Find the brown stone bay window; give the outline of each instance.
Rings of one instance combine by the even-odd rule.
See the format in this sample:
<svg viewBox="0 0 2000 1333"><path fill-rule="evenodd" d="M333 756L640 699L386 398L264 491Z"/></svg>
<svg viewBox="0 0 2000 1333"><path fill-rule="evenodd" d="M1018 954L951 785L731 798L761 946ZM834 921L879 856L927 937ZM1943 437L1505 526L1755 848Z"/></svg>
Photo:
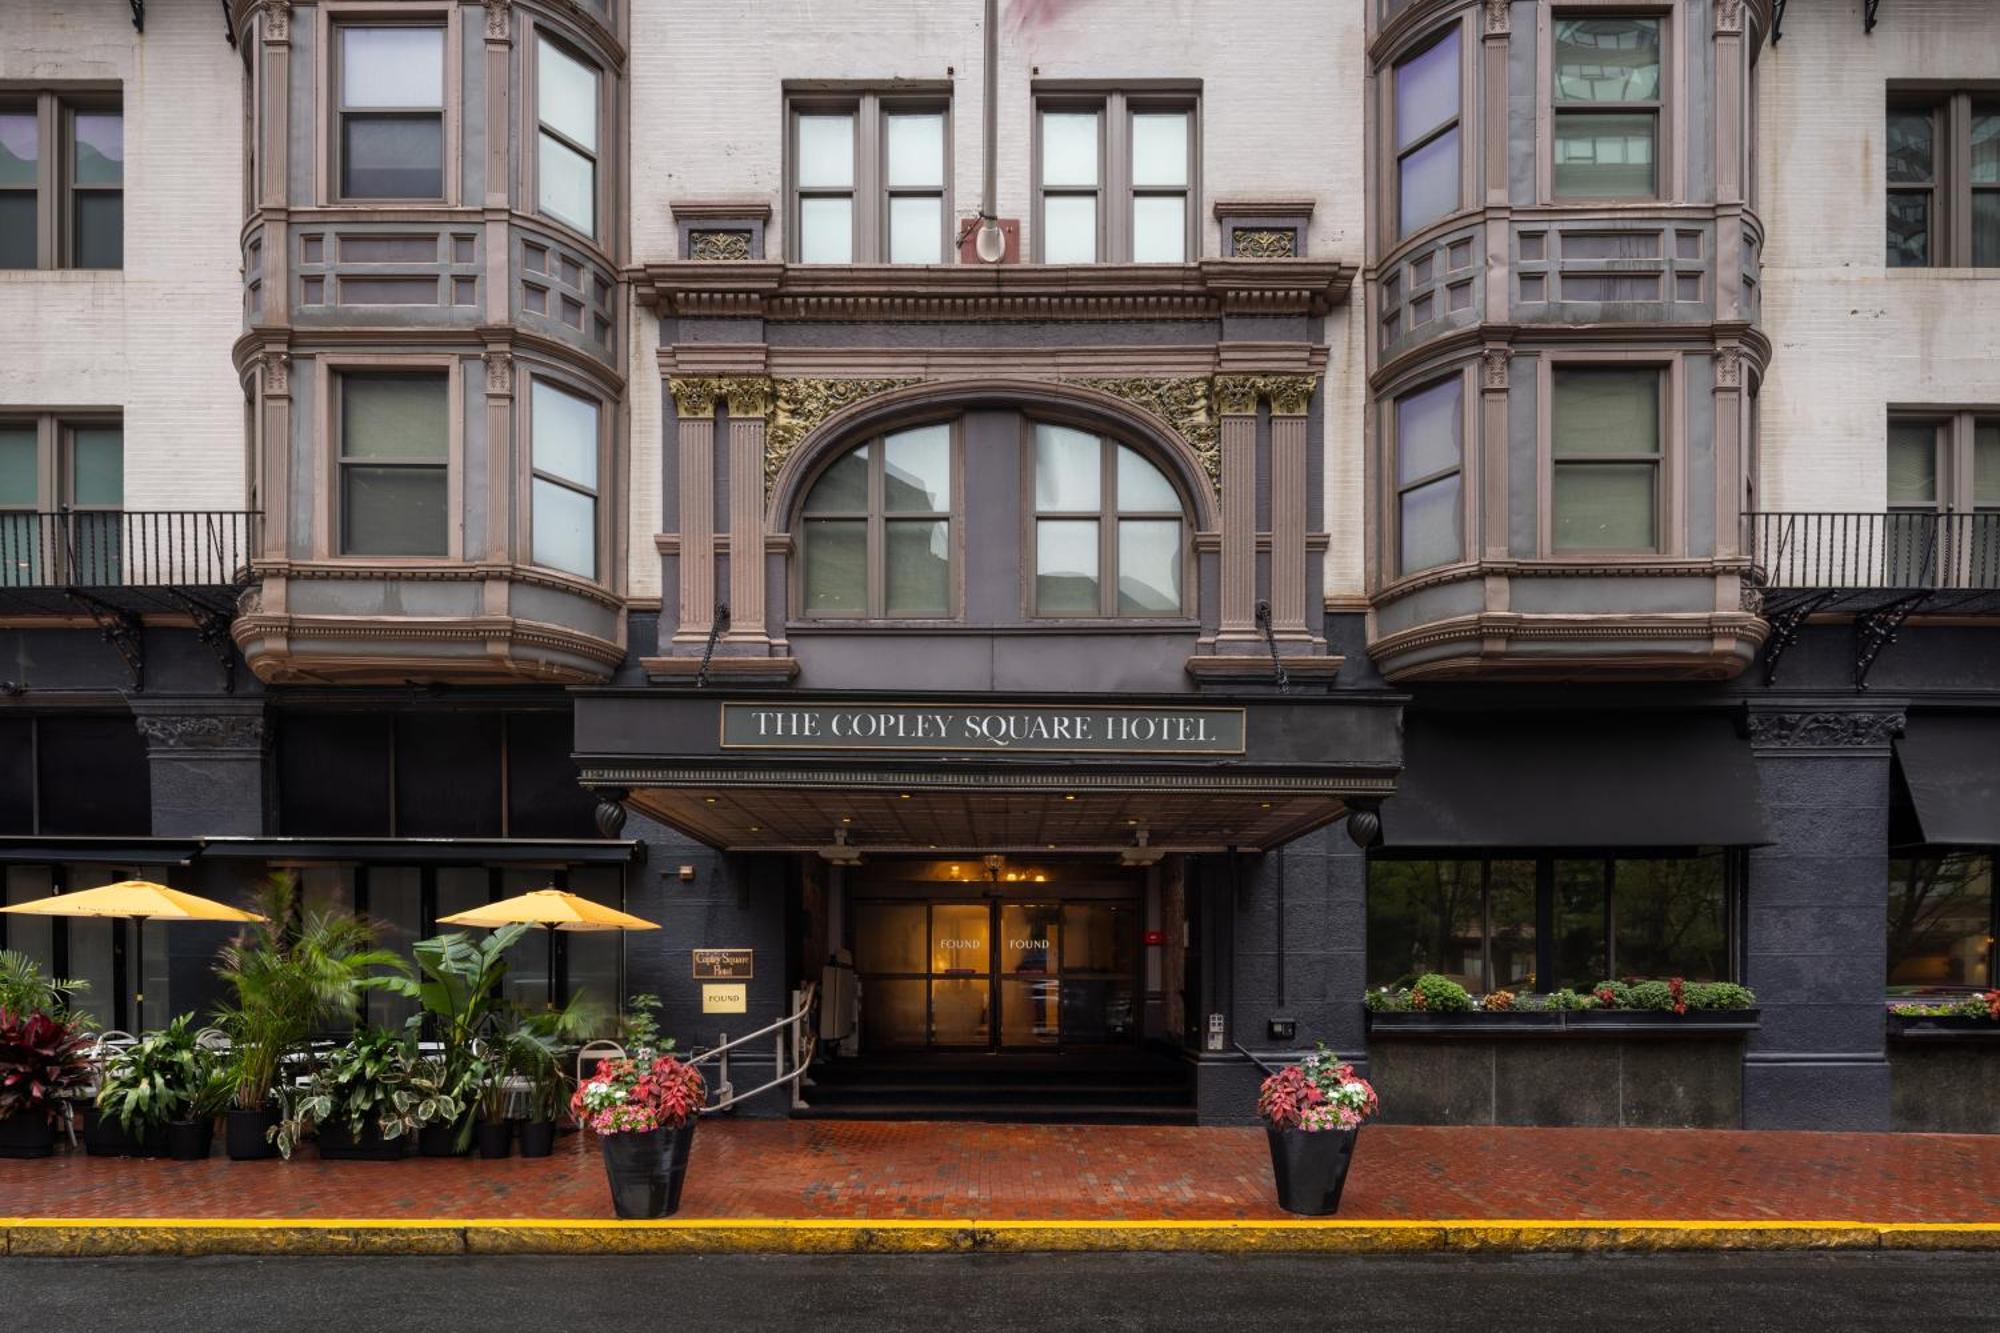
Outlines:
<svg viewBox="0 0 2000 1333"><path fill-rule="evenodd" d="M334 54L336 193L341 200L447 200L447 24L439 23L343 23L336 26Z"/></svg>
<svg viewBox="0 0 2000 1333"><path fill-rule="evenodd" d="M1735 979L1735 866L1731 854L1719 848L1691 853L1497 852L1488 857L1419 859L1377 854L1368 865L1368 986L1399 986L1428 971L1448 976L1476 994L1499 989L1545 992L1567 987L1582 991L1605 979L1681 977L1692 982Z"/></svg>

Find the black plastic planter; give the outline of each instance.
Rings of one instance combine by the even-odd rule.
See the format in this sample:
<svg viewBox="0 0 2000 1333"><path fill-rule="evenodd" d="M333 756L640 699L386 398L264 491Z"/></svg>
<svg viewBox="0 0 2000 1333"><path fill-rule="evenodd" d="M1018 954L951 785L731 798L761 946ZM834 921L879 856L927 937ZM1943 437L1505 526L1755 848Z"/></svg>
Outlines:
<svg viewBox="0 0 2000 1333"><path fill-rule="evenodd" d="M476 1126L476 1140L479 1157L486 1160L503 1159L510 1155L513 1125L509 1120L483 1121Z"/></svg>
<svg viewBox="0 0 2000 1333"><path fill-rule="evenodd" d="M468 1155L472 1148L472 1137L467 1135L461 1143L460 1135L465 1123L463 1120L457 1123L436 1125L425 1125L417 1131L417 1144L419 1155L426 1157L454 1157Z"/></svg>
<svg viewBox="0 0 2000 1333"><path fill-rule="evenodd" d="M519 1126L520 1155L524 1158L546 1158L552 1156L556 1137L557 1127L553 1121L530 1121L521 1122Z"/></svg>
<svg viewBox="0 0 2000 1333"><path fill-rule="evenodd" d="M0 1121L0 1158L37 1158L53 1155L55 1140L55 1128L41 1112L16 1115Z"/></svg>
<svg viewBox="0 0 2000 1333"><path fill-rule="evenodd" d="M175 1161L203 1161L211 1155L215 1127L213 1118L169 1122L166 1131L166 1144L169 1156Z"/></svg>
<svg viewBox="0 0 2000 1333"><path fill-rule="evenodd" d="M1293 1214L1308 1216L1331 1216L1337 1211L1359 1129L1310 1131L1294 1128L1283 1129L1266 1125L1280 1207Z"/></svg>
<svg viewBox="0 0 2000 1333"><path fill-rule="evenodd" d="M377 1126L369 1124L357 1140L345 1119L335 1119L319 1126L317 1132L321 1160L375 1161L397 1161L407 1154L408 1135L386 1140Z"/></svg>
<svg viewBox="0 0 2000 1333"><path fill-rule="evenodd" d="M616 1216L626 1219L670 1217L678 1209L695 1127L692 1123L678 1129L609 1134L599 1137Z"/></svg>
<svg viewBox="0 0 2000 1333"><path fill-rule="evenodd" d="M84 1108L83 1137L86 1153L92 1156L152 1157L166 1155L166 1135L163 1125L135 1137L116 1117L104 1114L93 1105Z"/></svg>
<svg viewBox="0 0 2000 1333"><path fill-rule="evenodd" d="M230 1161L261 1160L276 1157L279 1153L268 1132L278 1124L280 1116L276 1108L249 1110L231 1108L225 1114L225 1149Z"/></svg>

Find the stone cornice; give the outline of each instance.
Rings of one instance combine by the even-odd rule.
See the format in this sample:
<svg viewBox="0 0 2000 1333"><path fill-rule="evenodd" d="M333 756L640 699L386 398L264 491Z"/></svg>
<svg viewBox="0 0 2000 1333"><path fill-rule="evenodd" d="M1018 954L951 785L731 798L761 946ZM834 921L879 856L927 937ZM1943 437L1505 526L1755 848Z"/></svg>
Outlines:
<svg viewBox="0 0 2000 1333"><path fill-rule="evenodd" d="M769 220L773 211L767 199L669 200L669 208L675 222Z"/></svg>
<svg viewBox="0 0 2000 1333"><path fill-rule="evenodd" d="M137 716L134 723L151 750L182 752L190 757L211 756L226 752L259 752L265 747L266 729L262 713L223 712L219 713L162 713Z"/></svg>
<svg viewBox="0 0 2000 1333"><path fill-rule="evenodd" d="M623 610L625 599L601 586L557 572L524 565L485 563L382 564L355 560L258 560L252 562L252 572L258 579L419 582L481 582L499 580L550 589L578 597L613 610Z"/></svg>
<svg viewBox="0 0 2000 1333"><path fill-rule="evenodd" d="M1904 733L1906 716L1901 707L1869 709L1829 708L1770 711L1754 708L1747 714L1746 728L1753 750L1857 751L1886 753L1894 739Z"/></svg>
<svg viewBox="0 0 2000 1333"><path fill-rule="evenodd" d="M1347 298L1356 269L1331 261L1210 259L1183 265L992 266L794 265L761 261L677 261L646 265L626 271L640 304L677 316L754 317L784 321L1037 321L1143 319L1213 319L1225 314L1322 315Z"/></svg>
<svg viewBox="0 0 2000 1333"><path fill-rule="evenodd" d="M1373 604L1380 606L1426 589L1462 582L1480 582L1491 575L1515 578L1645 578L1678 577L1708 579L1733 574L1747 574L1753 566L1747 557L1684 557L1653 555L1637 555L1620 559L1592 558L1533 559L1516 557L1471 561L1425 571L1387 584L1372 595Z"/></svg>
<svg viewBox="0 0 2000 1333"><path fill-rule="evenodd" d="M1369 376L1370 391L1380 393L1414 371L1430 372L1439 360L1455 356L1470 359L1497 345L1510 347L1516 353L1552 348L1607 346L1622 350L1714 352L1725 345L1739 350L1742 362L1760 373L1768 366L1772 348L1769 339L1755 326L1742 321L1715 321L1683 324L1596 324L1584 325L1487 323L1465 326L1408 347L1377 367Z"/></svg>
<svg viewBox="0 0 2000 1333"><path fill-rule="evenodd" d="M470 357L505 352L517 357L525 353L541 357L593 379L611 396L622 397L627 386L622 372L571 344L512 325L490 325L447 327L393 327L373 325L355 328L289 327L259 326L238 337L232 346L232 359L240 379L265 357L281 353L296 357L311 356L321 351L379 351L385 347L429 352L454 351Z"/></svg>

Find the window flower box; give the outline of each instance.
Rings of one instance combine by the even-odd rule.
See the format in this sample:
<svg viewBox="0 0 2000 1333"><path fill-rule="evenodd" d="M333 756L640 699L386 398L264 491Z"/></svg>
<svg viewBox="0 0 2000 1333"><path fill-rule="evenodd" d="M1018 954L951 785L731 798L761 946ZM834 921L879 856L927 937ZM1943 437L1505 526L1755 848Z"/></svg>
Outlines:
<svg viewBox="0 0 2000 1333"><path fill-rule="evenodd" d="M1908 1016L1891 1013L1887 1017L1887 1035L1893 1040L2000 1040L2000 1020L1962 1015L1924 1016Z"/></svg>
<svg viewBox="0 0 2000 1333"><path fill-rule="evenodd" d="M1465 1037L1490 1038L1517 1035L1526 1037L1589 1036L1734 1036L1756 1030L1761 1011L1753 1008L1722 1011L1690 1011L1684 1015L1667 1011L1600 1009L1568 1012L1528 1011L1435 1013L1409 1012L1371 1012L1367 1018L1371 1034L1422 1037Z"/></svg>

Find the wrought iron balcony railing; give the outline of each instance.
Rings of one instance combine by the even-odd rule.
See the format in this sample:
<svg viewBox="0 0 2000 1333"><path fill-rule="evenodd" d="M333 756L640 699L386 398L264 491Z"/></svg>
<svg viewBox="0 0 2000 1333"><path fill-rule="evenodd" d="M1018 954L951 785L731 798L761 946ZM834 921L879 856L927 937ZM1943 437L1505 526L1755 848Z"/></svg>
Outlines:
<svg viewBox="0 0 2000 1333"><path fill-rule="evenodd" d="M74 590L231 588L246 582L260 515L247 511L71 511L49 512L0 511L0 590Z"/></svg>
<svg viewBox="0 0 2000 1333"><path fill-rule="evenodd" d="M1746 547L1764 588L1775 590L1869 591L1899 594L2000 591L2000 512L1819 512L1797 513L1763 512L1746 515Z"/></svg>

